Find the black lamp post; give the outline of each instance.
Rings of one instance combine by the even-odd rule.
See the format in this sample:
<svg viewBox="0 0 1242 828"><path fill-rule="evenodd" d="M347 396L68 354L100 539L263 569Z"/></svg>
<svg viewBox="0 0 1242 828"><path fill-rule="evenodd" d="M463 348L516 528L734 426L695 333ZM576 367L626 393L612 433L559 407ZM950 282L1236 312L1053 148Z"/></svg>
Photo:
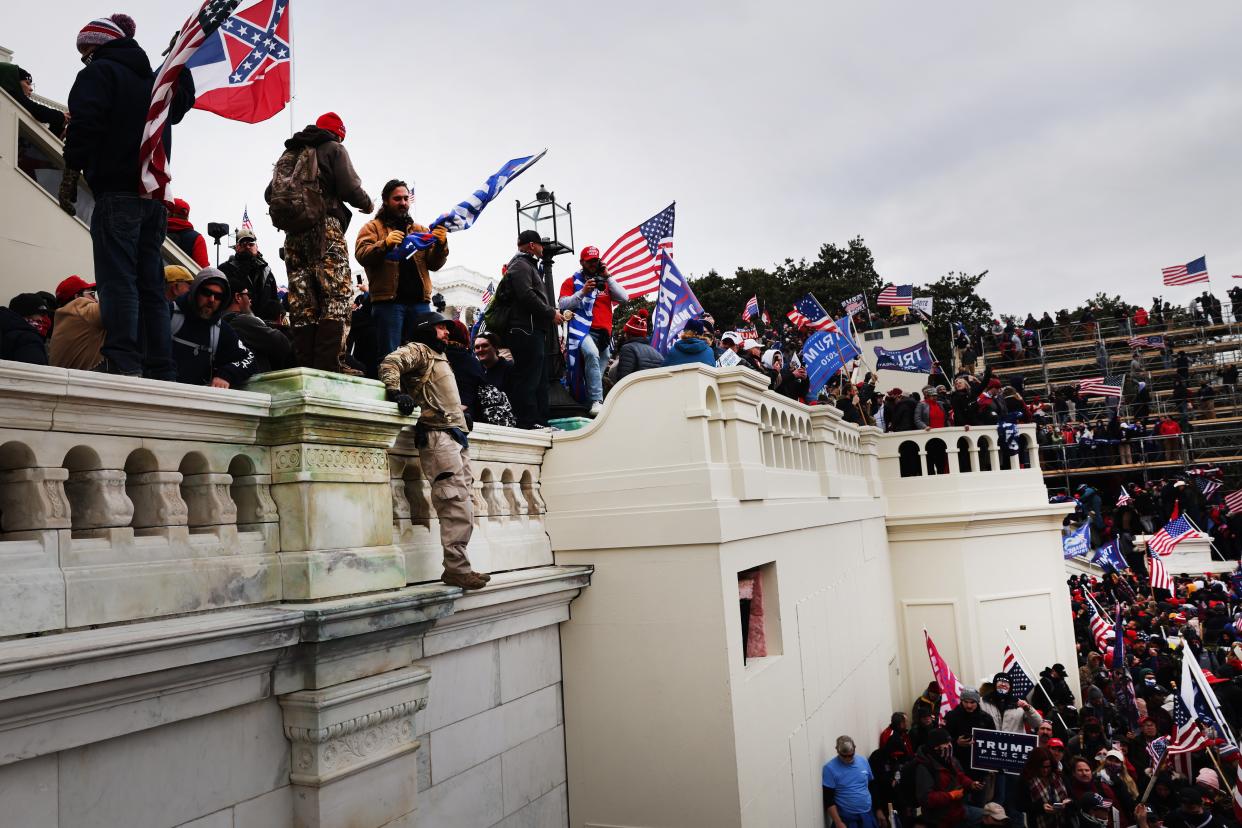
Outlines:
<svg viewBox="0 0 1242 828"><path fill-rule="evenodd" d="M533 201L525 205L515 200L518 231L534 230L540 234L543 246L542 264L546 298L554 308L557 304L557 294L553 281L553 261L555 256L574 252L572 209L571 203L558 204L554 192L550 192L541 184ZM554 417L584 416L585 410L568 392L560 381L565 370L559 346L559 332L555 324L549 331L546 359L550 360L550 408Z"/></svg>

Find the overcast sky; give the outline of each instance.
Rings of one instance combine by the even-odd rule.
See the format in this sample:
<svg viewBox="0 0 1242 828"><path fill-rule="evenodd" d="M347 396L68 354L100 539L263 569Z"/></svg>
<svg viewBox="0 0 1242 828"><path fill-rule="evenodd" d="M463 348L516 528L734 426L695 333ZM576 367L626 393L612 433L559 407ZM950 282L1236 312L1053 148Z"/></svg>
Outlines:
<svg viewBox="0 0 1242 828"><path fill-rule="evenodd" d="M983 292L1000 312L1054 309L1101 290L1145 303L1161 289L1159 269L1206 254L1218 295L1242 269L1238 209L1242 96L1236 64L1242 5L1233 0L1179 4L1145 2L925 3L568 2L355 3L291 0L295 45L294 127L300 128L328 109L340 113L348 128L346 146L371 193L392 176L416 181L415 216L425 223L472 191L505 160L549 147L548 156L501 195L471 230L452 236L450 262L493 275L513 252L515 197L527 202L542 182L574 206L577 246L606 244L676 199L676 255L684 273L769 266L786 258L814 257L821 243L864 236L884 279L921 284L952 270L990 271ZM287 111L260 125L245 125L195 110L174 132L174 192L190 201L199 230L212 220L237 225L246 204L269 259L275 260L280 235L269 226L261 193L292 124ZM127 4L64 0L52 16L9 8L2 42L35 77L39 94L64 101L78 69L75 34L90 18L122 8L138 21L137 39L156 60L194 0L130 0ZM1186 286L1162 291L1169 300L1185 301L1196 291Z"/></svg>

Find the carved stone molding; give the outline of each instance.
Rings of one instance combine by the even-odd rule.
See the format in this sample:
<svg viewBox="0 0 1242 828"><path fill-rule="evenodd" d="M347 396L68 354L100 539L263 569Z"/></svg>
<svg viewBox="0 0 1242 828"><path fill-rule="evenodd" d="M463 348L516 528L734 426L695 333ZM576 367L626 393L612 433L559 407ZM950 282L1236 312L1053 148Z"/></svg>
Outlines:
<svg viewBox="0 0 1242 828"><path fill-rule="evenodd" d="M388 455L383 449L355 447L338 447L309 444L296 444L274 447L272 454L272 483L312 481L383 482L388 479L390 474Z"/></svg>
<svg viewBox="0 0 1242 828"><path fill-rule="evenodd" d="M0 472L0 530L7 532L70 528L70 510L64 487L69 474L65 468L29 468Z"/></svg>
<svg viewBox="0 0 1242 828"><path fill-rule="evenodd" d="M291 743L291 779L292 784L318 788L336 779L397 758L417 749L415 714L426 707L430 671L423 667L412 666L316 690L301 690L280 697L285 723L285 732Z"/></svg>

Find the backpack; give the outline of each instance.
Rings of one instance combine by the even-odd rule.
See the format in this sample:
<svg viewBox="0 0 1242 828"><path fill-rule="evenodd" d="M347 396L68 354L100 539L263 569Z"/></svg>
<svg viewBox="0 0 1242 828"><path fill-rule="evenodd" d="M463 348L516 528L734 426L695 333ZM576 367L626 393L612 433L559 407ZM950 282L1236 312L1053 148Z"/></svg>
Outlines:
<svg viewBox="0 0 1242 828"><path fill-rule="evenodd" d="M275 163L270 188L269 214L275 227L288 233L304 232L323 223L326 215L325 200L320 188L317 148L308 146L297 149L286 149Z"/></svg>
<svg viewBox="0 0 1242 828"><path fill-rule="evenodd" d="M178 337L177 334L185 322L185 315L180 306L174 306L170 321L171 339L193 349L195 357L202 349L201 345ZM210 327L209 356L213 364L219 341L220 333L220 325L218 321Z"/></svg>
<svg viewBox="0 0 1242 828"><path fill-rule="evenodd" d="M509 331L513 307L513 290L509 276L505 274L502 278L490 303L484 313L483 320L483 330L493 335L499 340L501 345L505 345L505 339Z"/></svg>

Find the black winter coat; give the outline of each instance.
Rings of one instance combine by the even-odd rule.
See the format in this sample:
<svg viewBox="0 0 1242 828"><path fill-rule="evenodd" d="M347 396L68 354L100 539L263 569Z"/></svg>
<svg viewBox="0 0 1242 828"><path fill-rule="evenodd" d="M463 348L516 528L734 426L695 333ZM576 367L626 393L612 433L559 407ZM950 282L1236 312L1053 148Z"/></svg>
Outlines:
<svg viewBox="0 0 1242 828"><path fill-rule="evenodd" d="M25 318L9 308L0 306L0 359L43 365L49 364L46 344L43 338Z"/></svg>
<svg viewBox="0 0 1242 828"><path fill-rule="evenodd" d="M139 151L152 93L154 73L147 55L132 38L122 38L99 46L88 65L79 72L69 93L68 106L71 116L63 152L66 165L71 169L82 171L94 195L112 192L137 193L139 185ZM195 100L192 73L182 72L171 106L164 137L165 150L171 159L171 126L180 122Z"/></svg>
<svg viewBox="0 0 1242 828"><path fill-rule="evenodd" d="M531 254L519 253L510 260L504 279L509 283L509 298L512 303L509 328L530 332L547 329L552 325L556 311L555 306L548 295L545 281L537 266L537 261Z"/></svg>
<svg viewBox="0 0 1242 828"><path fill-rule="evenodd" d="M471 350L464 348L451 346L446 348L444 353L452 370L456 382L461 404L466 407L467 422L471 425L484 419L478 391L480 386L488 382L483 366Z"/></svg>
<svg viewBox="0 0 1242 828"><path fill-rule="evenodd" d="M891 419L886 420L887 430L892 432L911 431L916 429L914 417L917 405L914 399L907 395L896 401L891 407Z"/></svg>
<svg viewBox="0 0 1242 828"><path fill-rule="evenodd" d="M236 254L220 265L219 269L232 281L236 280L246 285L251 297L251 309L253 314L260 319L269 323L273 322L280 316L281 310L276 281L268 264L262 256L240 256Z"/></svg>
<svg viewBox="0 0 1242 828"><path fill-rule="evenodd" d="M221 321L231 327L254 357L253 373L261 373L293 367L293 357L292 344L288 336L280 330L269 326L256 316L235 311L225 313Z"/></svg>
<svg viewBox="0 0 1242 828"><path fill-rule="evenodd" d="M626 376L637 371L663 367L664 357L653 347L645 341L638 339L633 339L623 343L618 352L618 363L615 374L615 381L619 381Z"/></svg>
<svg viewBox="0 0 1242 828"><path fill-rule="evenodd" d="M952 424L957 427L976 424L976 413L975 396L968 390L955 389L949 396L949 401L952 418Z"/></svg>

